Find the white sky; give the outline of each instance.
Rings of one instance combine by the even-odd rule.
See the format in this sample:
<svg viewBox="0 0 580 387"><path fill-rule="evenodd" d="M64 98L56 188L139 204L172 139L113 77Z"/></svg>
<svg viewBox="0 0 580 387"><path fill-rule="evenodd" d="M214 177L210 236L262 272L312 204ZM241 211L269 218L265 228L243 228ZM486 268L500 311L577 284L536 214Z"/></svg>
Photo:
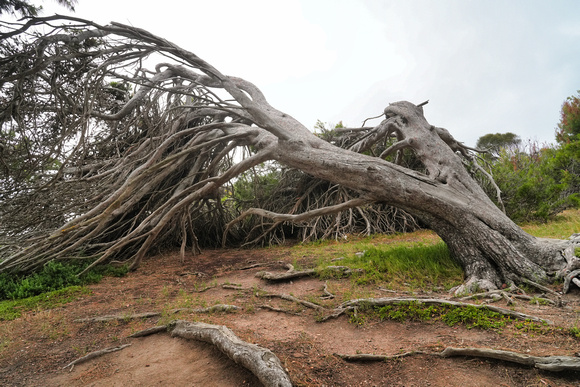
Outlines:
<svg viewBox="0 0 580 387"><path fill-rule="evenodd" d="M553 142L562 102L580 88L580 1L576 0L310 0L187 0L140 1L134 0L79 0L74 16L90 19L103 24L115 21L140 27L165 38L202 57L224 73L244 78L256 84L276 108L292 115L311 129L317 120L332 123L341 121L350 126L359 126L366 117L379 115L388 103L403 100L419 103L430 99L424 113L431 124L447 128L459 140L473 146L482 134L512 131L524 139ZM46 0L44 17L55 13L68 14L65 9Z"/></svg>

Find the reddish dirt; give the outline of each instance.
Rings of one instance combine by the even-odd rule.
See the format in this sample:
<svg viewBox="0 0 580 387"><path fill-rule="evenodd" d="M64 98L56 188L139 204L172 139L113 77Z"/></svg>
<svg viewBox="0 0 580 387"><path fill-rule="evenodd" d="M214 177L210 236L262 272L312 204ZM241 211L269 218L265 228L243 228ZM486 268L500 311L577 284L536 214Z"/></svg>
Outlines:
<svg viewBox="0 0 580 387"><path fill-rule="evenodd" d="M306 386L580 386L580 373L552 373L496 361L471 358L441 358L419 355L378 363L348 363L334 354L369 353L391 355L414 350L439 351L448 346L477 347L512 350L535 355L572 355L580 350L579 340L561 332L547 334L510 328L499 332L448 326L439 322L409 322L381 321L372 318L360 325L351 323L346 315L322 323L318 322L319 313L282 300L254 296L257 289L273 293L291 294L301 299L320 300L324 282L311 277L281 284L269 284L254 277L263 267L246 269L250 264L265 263L268 271L283 271L278 262L288 258L288 251L283 249L225 250L208 251L181 264L178 257L169 254L151 258L137 271L122 278L105 278L101 283L89 286L91 293L56 309L27 312L18 320L0 322L0 386L121 386L125 385L220 386L260 385L255 377L207 344L172 337L164 333L136 339L127 338L134 332L178 319L226 325L242 339L269 348L280 358L295 385ZM515 310L553 320L558 326L571 327L580 320L580 291L566 296L567 308L531 305L521 300ZM233 313L168 313L173 308L210 306L217 303L238 305L242 309ZM126 316L141 312L162 312L161 316L144 319L127 319L111 322L74 322L75 319L115 314ZM123 344L132 344L123 350L105 355L68 369L62 369L72 361L90 352ZM327 281L339 301L351 287L349 279ZM395 295L380 292L375 286L363 289L369 297L390 297ZM295 315L259 308L264 304L299 313ZM238 284L248 291L224 289L221 284ZM418 293L414 295L447 298L448 294ZM336 301L321 301L322 305L336 305Z"/></svg>

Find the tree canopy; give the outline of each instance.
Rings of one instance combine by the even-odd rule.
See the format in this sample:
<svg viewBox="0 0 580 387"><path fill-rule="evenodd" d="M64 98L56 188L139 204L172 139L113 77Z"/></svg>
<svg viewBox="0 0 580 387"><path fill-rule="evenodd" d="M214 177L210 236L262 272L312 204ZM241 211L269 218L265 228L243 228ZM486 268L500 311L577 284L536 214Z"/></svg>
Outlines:
<svg viewBox="0 0 580 387"><path fill-rule="evenodd" d="M496 133L494 134L490 133L482 136L478 139L476 143L476 147L480 149L484 149L490 152L492 155L497 156L502 148L506 148L512 146L516 146L520 144L521 140L518 135L510 132L505 133Z"/></svg>
<svg viewBox="0 0 580 387"><path fill-rule="evenodd" d="M558 124L558 128L556 132L556 139L561 143L568 143L578 141L580 141L580 91L578 91L578 95L568 97L562 106L560 116L560 121Z"/></svg>
<svg viewBox="0 0 580 387"><path fill-rule="evenodd" d="M24 0L0 0L0 14L10 13L15 14L19 14L24 17L31 16L37 16L41 12L42 8L41 6L37 6L28 1ZM77 1L75 0L56 0L59 4L69 9L70 10L74 11L74 6Z"/></svg>

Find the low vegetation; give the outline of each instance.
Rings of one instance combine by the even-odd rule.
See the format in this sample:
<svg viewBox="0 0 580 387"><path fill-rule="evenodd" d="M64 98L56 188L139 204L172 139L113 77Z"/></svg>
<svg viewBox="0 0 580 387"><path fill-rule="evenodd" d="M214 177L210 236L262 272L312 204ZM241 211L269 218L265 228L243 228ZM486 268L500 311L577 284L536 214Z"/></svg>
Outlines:
<svg viewBox="0 0 580 387"><path fill-rule="evenodd" d="M353 280L358 286L371 283L378 284L388 284L389 287L402 288L408 287L418 289L440 286L449 289L462 281L462 271L458 264L451 259L447 248L443 241L433 245L426 245L422 243L405 243L392 246L380 247L371 247L365 251L346 258L340 261L340 265L345 265L352 269L361 269L353 275ZM325 272L323 268L321 272L324 277Z"/></svg>
<svg viewBox="0 0 580 387"><path fill-rule="evenodd" d="M35 296L22 299L0 301L0 321L5 320L7 321L19 318L23 313L27 311L52 309L61 306L74 300L84 295L90 294L90 290L88 288L80 286L70 286L65 288L48 292Z"/></svg>
<svg viewBox="0 0 580 387"><path fill-rule="evenodd" d="M0 300L14 300L27 298L49 292L51 292L72 286L76 286L99 282L104 275L115 276L123 276L128 272L126 267L116 268L110 265L95 268L83 275L79 275L84 269L88 265L70 264L58 262L49 262L39 271L29 275L22 276L9 273L0 273Z"/></svg>
<svg viewBox="0 0 580 387"><path fill-rule="evenodd" d="M401 302L394 305L388 305L380 307L362 308L355 313L351 312L350 321L353 323L362 324L366 318L377 318L382 321L385 320L393 320L401 322L408 321L441 321L450 326L454 326L460 324L464 326L468 329L477 328L498 330L506 326L507 323L511 321L510 317L489 310L472 307L459 307L447 305L427 305L414 301L409 302Z"/></svg>
<svg viewBox="0 0 580 387"><path fill-rule="evenodd" d="M42 270L26 276L4 273L0 273L0 320L12 320L20 317L24 311L51 309L62 305L90 292L84 285L98 282L105 276L123 276L128 272L126 267L115 268L109 265L97 267L81 276L78 275L87 265L70 264L58 262L50 262L44 266Z"/></svg>

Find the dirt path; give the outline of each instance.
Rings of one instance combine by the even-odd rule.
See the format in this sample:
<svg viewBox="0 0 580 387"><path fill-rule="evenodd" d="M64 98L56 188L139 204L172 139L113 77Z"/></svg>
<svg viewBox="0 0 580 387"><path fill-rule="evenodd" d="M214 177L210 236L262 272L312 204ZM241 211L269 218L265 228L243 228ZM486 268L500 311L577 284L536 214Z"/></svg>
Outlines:
<svg viewBox="0 0 580 387"><path fill-rule="evenodd" d="M256 263L270 264L267 270L283 270L276 262L287 258L284 249L243 251L209 251L183 264L175 256L165 255L148 260L141 269L123 278L105 278L101 283L90 286L92 292L58 309L26 313L21 319L0 323L0 336L6 337L0 347L0 384L13 386L119 386L123 385L226 386L260 385L257 379L209 345L171 337L165 333L134 339L126 338L137 331L177 319L226 325L242 339L269 348L279 357L295 385L330 386L487 386L494 385L517 386L579 386L580 375L572 373L550 373L496 361L467 358L444 359L420 355L379 363L348 363L333 354L366 353L392 355L414 350L439 351L448 346L504 349L537 355L571 355L580 350L578 339L556 332L539 334L536 330L506 329L500 332L445 325L439 322L401 322L371 319L355 325L345 316L319 323L321 313L287 301L255 296L263 293L291 294L296 297L329 305L336 301L320 300L325 282L310 277L280 284L268 284L254 275L265 267L243 268ZM514 309L555 321L557 325L569 326L580 318L579 293L567 295L569 302L565 309L519 302ZM124 316L145 311L161 312L157 317L104 322L75 322L74 319L115 314ZM122 344L132 344L126 348L65 370L65 365L89 352ZM217 303L235 305L242 309L233 313L170 313L171 309L208 307ZM328 287L340 298L352 298L349 279L328 280ZM386 297L377 287L370 286L359 289L369 297ZM446 293L418 294L414 296L449 297ZM283 313L260 307L265 305L297 314ZM223 289L222 284L238 286L242 289Z"/></svg>

